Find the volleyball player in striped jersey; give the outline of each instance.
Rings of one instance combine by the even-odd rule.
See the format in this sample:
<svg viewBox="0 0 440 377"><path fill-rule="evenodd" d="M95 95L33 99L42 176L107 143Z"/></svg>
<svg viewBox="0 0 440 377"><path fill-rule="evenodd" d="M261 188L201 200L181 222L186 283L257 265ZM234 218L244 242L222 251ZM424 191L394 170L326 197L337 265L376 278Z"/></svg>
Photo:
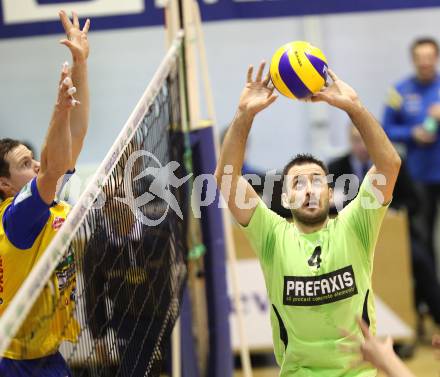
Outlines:
<svg viewBox="0 0 440 377"><path fill-rule="evenodd" d="M78 17L74 12L72 22L63 10L58 14L68 37L60 42L68 47L72 55L73 63L71 71L64 63L59 86L58 95L41 155L41 162L36 161L29 149L15 139L0 139L0 194L2 201L0 205L0 269L1 273L0 302L0 315L5 311L13 297L64 221L69 211L69 206L65 203L55 201L58 182L73 172L87 132L89 119L89 98L87 64L89 49L87 37L90 21L86 21L81 30ZM58 351L59 345L63 340L76 341L79 329L78 324L73 316L74 300L76 290L73 257L69 255L58 267L39 297L0 361L0 376L17 377L43 376L48 377L62 377L71 376L68 366ZM54 293L58 300L53 301Z"/></svg>

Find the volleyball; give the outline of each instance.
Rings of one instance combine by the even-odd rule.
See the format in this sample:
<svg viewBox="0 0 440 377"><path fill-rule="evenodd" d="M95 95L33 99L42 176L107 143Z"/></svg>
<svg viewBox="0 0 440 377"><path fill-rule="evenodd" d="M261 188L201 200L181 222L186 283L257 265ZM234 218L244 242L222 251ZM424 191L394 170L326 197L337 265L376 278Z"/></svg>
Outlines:
<svg viewBox="0 0 440 377"><path fill-rule="evenodd" d="M272 57L270 67L270 74L272 82L277 90L285 96L294 99L301 99L306 98L317 92L324 86L327 79L327 70L328 64L325 56L320 49L304 41L294 41L281 46Z"/></svg>

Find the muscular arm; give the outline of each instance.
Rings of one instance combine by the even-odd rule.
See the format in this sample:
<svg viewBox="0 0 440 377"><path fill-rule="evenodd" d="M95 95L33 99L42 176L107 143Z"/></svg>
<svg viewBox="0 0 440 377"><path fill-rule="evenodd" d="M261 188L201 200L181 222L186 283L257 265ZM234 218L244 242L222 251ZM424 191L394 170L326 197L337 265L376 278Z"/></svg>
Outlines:
<svg viewBox="0 0 440 377"><path fill-rule="evenodd" d="M245 190L245 199L259 200L259 196L248 182L242 177L241 172L243 164L247 139L253 122L253 117L249 113L238 110L233 120L225 137L218 162L215 174L216 180L224 199L228 202L228 206L237 222L245 226L249 223L255 208L240 208L240 204L237 205L237 190ZM222 179L224 171L229 172L232 166L231 180L231 184L222 184Z"/></svg>
<svg viewBox="0 0 440 377"><path fill-rule="evenodd" d="M73 64L71 72L72 78L77 90L76 95L81 105L73 108L71 112L71 117L70 126L72 145L72 160L70 170L74 170L77 160L82 149L84 139L88 130L89 120L89 97L88 74L87 60L89 52L89 46L87 38L87 34L90 26L90 21L88 18L81 31L77 14L73 12L73 20L71 21L63 10L59 14L60 19L68 38L61 41L61 43L67 46L71 52L72 56Z"/></svg>
<svg viewBox="0 0 440 377"><path fill-rule="evenodd" d="M374 165L368 174L380 174L385 177L385 181L383 185L372 181L373 185L383 194L383 203L388 203L392 199L392 195L399 171L401 163L400 157L381 126L370 112L359 103L348 113L353 123L359 131L362 137L372 161Z"/></svg>
<svg viewBox="0 0 440 377"><path fill-rule="evenodd" d="M83 146L83 142L88 129L89 119L89 93L87 71L87 64L85 61L81 63L74 63L72 70L72 79L77 88L77 97L81 104L80 106L77 106L72 110L70 126L72 141L72 162L70 170L74 170L78 158Z"/></svg>
<svg viewBox="0 0 440 377"><path fill-rule="evenodd" d="M329 69L329 74L333 80L333 84L312 97L312 101L324 101L346 112L360 133L367 148L369 154L374 164L369 173L383 174L386 182L372 182L376 189L380 191L382 198L378 196L378 200L388 203L392 199L392 194L400 167L401 159L380 125L367 109L363 106L358 97L356 92L351 87L341 80Z"/></svg>
<svg viewBox="0 0 440 377"><path fill-rule="evenodd" d="M244 193L246 204L249 199L255 201L259 200L259 196L252 187L241 175L245 152L246 143L255 115L264 109L276 100L277 96L273 94L273 87L268 87L269 81L269 74L263 80L264 62L259 67L255 81L252 77L253 67L249 66L247 77L247 82L242 92L239 103L238 109L224 140L217 166L215 174L217 184L234 217L241 225L247 226L255 210L255 206L243 205L243 202L237 194ZM231 184L222 184L222 179L225 173L231 176Z"/></svg>
<svg viewBox="0 0 440 377"><path fill-rule="evenodd" d="M41 163L40 170L37 177L37 188L42 200L49 205L53 202L55 195L58 179L64 175L71 165L72 161L72 144L70 126L70 120L72 105L71 87L73 89L73 83L65 66L61 75L57 101L52 116L41 155Z"/></svg>

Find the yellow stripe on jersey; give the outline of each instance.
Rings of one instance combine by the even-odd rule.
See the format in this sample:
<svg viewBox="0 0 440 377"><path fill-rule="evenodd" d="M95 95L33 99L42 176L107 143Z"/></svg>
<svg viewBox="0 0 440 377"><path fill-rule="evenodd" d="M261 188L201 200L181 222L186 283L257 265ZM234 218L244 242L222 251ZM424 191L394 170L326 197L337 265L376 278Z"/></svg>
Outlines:
<svg viewBox="0 0 440 377"><path fill-rule="evenodd" d="M31 359L43 357L52 354L57 351L60 344L63 340L76 342L80 329L76 320L73 316L74 310L74 300L76 285L75 273L68 281L59 281L57 277L57 269L43 290L18 332L14 337L8 349L2 356L13 359ZM0 295L0 316L5 310L17 291L55 235L61 223L65 220L70 208L67 204L61 202L50 209L50 216L45 226L35 241L32 247L26 250L17 249L8 239L4 231L2 218L6 209L12 202L13 198L9 198L0 204L0 262L3 273L3 283ZM63 270L67 267L65 262L62 266ZM71 255L70 260L74 262Z"/></svg>
<svg viewBox="0 0 440 377"><path fill-rule="evenodd" d="M388 96L387 103L388 106L395 110L399 110L402 106L403 99L399 92L393 87L391 87L388 92Z"/></svg>

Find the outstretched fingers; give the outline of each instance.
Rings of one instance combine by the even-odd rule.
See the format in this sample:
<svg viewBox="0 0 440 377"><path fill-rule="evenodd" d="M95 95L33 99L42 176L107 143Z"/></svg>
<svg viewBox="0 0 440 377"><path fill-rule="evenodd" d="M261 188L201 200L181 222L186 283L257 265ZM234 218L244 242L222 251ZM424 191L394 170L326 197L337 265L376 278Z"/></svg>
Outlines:
<svg viewBox="0 0 440 377"><path fill-rule="evenodd" d="M309 98L311 102L319 102L326 101L327 103L327 97L325 93L321 92L317 92L310 97Z"/></svg>
<svg viewBox="0 0 440 377"><path fill-rule="evenodd" d="M369 328L367 324L366 324L364 320L359 317L356 318L356 319L359 326L365 339L370 339L372 336L369 330Z"/></svg>
<svg viewBox="0 0 440 377"><path fill-rule="evenodd" d="M64 79L69 76L69 64L67 61L63 63L61 72L61 76L59 82L59 83L60 89L63 84Z"/></svg>
<svg viewBox="0 0 440 377"><path fill-rule="evenodd" d="M74 43L67 39L62 39L61 41L60 39L60 44L62 44L69 48L72 53L76 52L77 48Z"/></svg>
<svg viewBox="0 0 440 377"><path fill-rule="evenodd" d="M261 82L262 80L264 70L266 62L264 61L263 60L260 64L257 74L256 78L256 82Z"/></svg>
<svg viewBox="0 0 440 377"><path fill-rule="evenodd" d="M351 370L356 369L362 366L367 365L367 362L363 359L358 359L354 361L349 363L349 369Z"/></svg>
<svg viewBox="0 0 440 377"><path fill-rule="evenodd" d="M253 66L251 64L248 68L247 75L247 83L251 83L252 81L253 70Z"/></svg>
<svg viewBox="0 0 440 377"><path fill-rule="evenodd" d="M343 353L354 354L358 354L360 350L360 346L359 345L355 345L339 344L337 347L337 349Z"/></svg>
<svg viewBox="0 0 440 377"><path fill-rule="evenodd" d="M260 82L264 84L265 86L269 82L270 78L269 72L265 77L263 81L263 76L264 70L266 63L265 61L262 61L259 66L255 80L254 82L253 77L253 65L248 66L247 77L247 83L257 82L260 83Z"/></svg>
<svg viewBox="0 0 440 377"><path fill-rule="evenodd" d="M342 336L347 339L359 345L362 344L362 340L355 334L351 333L345 329L341 328L339 328L339 331Z"/></svg>
<svg viewBox="0 0 440 377"><path fill-rule="evenodd" d="M339 80L339 78L335 73L334 71L329 68L328 67L327 73L328 71L328 74L333 81L333 82L337 82L335 81Z"/></svg>
<svg viewBox="0 0 440 377"><path fill-rule="evenodd" d="M262 83L267 86L269 86L269 84L271 81L270 71L269 73L268 71Z"/></svg>
<svg viewBox="0 0 440 377"><path fill-rule="evenodd" d="M84 34L85 33L88 33L90 26L90 19L87 19L82 30Z"/></svg>
<svg viewBox="0 0 440 377"><path fill-rule="evenodd" d="M60 10L62 11L59 11L59 17L63 27L66 33L70 30L73 26L69 18L64 10Z"/></svg>
<svg viewBox="0 0 440 377"><path fill-rule="evenodd" d="M60 82L58 94L58 104L67 108L71 108L81 103L73 97L77 90L72 81L69 70L67 61L65 62L62 67Z"/></svg>
<svg viewBox="0 0 440 377"><path fill-rule="evenodd" d="M73 26L78 29L80 28L78 16L76 12L74 11L72 11Z"/></svg>

